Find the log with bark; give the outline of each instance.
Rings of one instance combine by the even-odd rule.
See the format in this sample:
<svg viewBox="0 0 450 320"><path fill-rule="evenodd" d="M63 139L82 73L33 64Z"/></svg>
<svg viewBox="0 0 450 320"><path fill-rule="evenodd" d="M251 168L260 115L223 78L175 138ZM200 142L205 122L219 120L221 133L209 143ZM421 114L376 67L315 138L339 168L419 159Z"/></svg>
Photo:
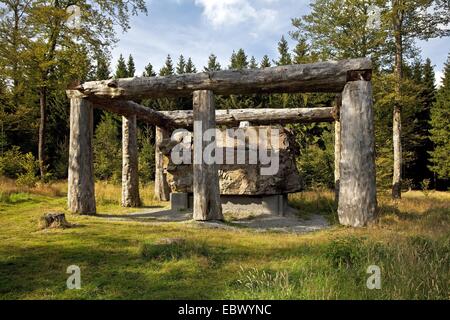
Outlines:
<svg viewBox="0 0 450 320"><path fill-rule="evenodd" d="M372 70L371 60L367 58L356 59L337 61L331 61L308 64L280 66L261 69L227 70L159 77L138 77L87 82L75 88L88 98L96 98L124 100L167 97L188 96L197 90L210 90L217 94L223 95L236 94L289 92L341 92L348 79L348 72L356 70Z"/></svg>

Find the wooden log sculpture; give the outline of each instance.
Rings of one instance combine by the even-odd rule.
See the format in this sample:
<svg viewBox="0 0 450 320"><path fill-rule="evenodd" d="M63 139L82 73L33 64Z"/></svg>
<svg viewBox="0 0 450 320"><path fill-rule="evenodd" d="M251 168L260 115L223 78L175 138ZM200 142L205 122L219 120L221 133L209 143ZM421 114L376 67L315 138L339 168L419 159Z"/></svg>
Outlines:
<svg viewBox="0 0 450 320"><path fill-rule="evenodd" d="M87 214L96 214L96 209L95 194L92 140L93 142L93 107L91 103L85 99L69 93L71 107L70 112L70 130L69 153L68 178L68 208L72 213Z"/></svg>
<svg viewBox="0 0 450 320"><path fill-rule="evenodd" d="M341 224L350 226L359 227L364 226L369 222L375 218L377 204L375 176L375 150L373 117L372 98L372 90L370 81L359 80L347 82L342 95L342 105L340 114L341 134L340 180L338 212L339 220Z"/></svg>
<svg viewBox="0 0 450 320"><path fill-rule="evenodd" d="M193 176L193 191L194 195L193 216L194 220L202 221L209 220L223 220L219 189L218 170L216 164L206 164L203 158L203 152L208 143L204 141L203 136L204 132L209 129L215 128L215 117L214 96L212 91L202 90L194 92L193 103L194 119L196 122L194 125L194 153Z"/></svg>
<svg viewBox="0 0 450 320"><path fill-rule="evenodd" d="M137 130L136 115L132 115L127 117L122 117L122 204L123 207L140 207L139 185L138 164Z"/></svg>

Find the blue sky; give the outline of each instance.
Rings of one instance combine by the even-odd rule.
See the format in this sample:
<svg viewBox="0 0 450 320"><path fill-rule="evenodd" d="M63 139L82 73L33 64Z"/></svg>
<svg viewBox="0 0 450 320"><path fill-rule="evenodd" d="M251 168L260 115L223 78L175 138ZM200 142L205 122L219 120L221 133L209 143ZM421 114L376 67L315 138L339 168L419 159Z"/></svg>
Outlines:
<svg viewBox="0 0 450 320"><path fill-rule="evenodd" d="M306 14L309 10L309 0L154 0L146 2L149 10L148 16L140 15L131 19L131 29L126 33L119 33L119 42L113 52L113 68L115 68L116 62L121 53L125 56L132 54L135 60L138 74L141 74L146 64L150 61L157 71L165 61L167 54L170 54L175 63L181 53L186 57L191 57L198 70L202 69L206 63L210 53L216 54L222 66L228 66L232 51L243 47L250 58L253 54L259 61L265 53L273 60L277 57L277 43L283 34L290 43L292 48L294 44L289 38L288 33L292 29L291 18ZM429 57L435 66L436 76L440 79L443 65L450 50L450 43L449 38L418 42L424 58Z"/></svg>

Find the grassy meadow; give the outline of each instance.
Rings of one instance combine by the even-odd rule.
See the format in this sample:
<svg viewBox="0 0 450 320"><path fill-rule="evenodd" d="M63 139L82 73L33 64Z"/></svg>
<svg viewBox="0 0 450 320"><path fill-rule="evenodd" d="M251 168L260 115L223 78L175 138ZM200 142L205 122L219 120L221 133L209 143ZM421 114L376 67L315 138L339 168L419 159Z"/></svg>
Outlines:
<svg viewBox="0 0 450 320"><path fill-rule="evenodd" d="M403 199L394 203L387 194L379 193L379 220L367 228L356 229L338 226L332 192L324 191L299 193L291 196L291 205L300 209L299 214L306 219L313 213L325 214L331 224L330 228L313 233L299 234L276 232L259 232L246 228L226 229L205 227L194 222L158 222L118 221L107 219L104 214L124 214L168 205L153 200L152 185L140 188L145 209L125 209L120 207L120 186L103 183L96 184L98 212L96 216L65 215L68 221L76 225L72 228L39 230L38 218L47 212L66 211L66 183L59 182L30 189L18 187L12 180L1 179L0 184L0 299L450 299L450 193L413 191L404 193ZM81 270L81 290L68 290L66 286L68 265L78 265ZM370 264L381 267L381 289L369 290L365 284L369 276L366 272ZM157 244L163 238L183 238L183 242L163 245Z"/></svg>

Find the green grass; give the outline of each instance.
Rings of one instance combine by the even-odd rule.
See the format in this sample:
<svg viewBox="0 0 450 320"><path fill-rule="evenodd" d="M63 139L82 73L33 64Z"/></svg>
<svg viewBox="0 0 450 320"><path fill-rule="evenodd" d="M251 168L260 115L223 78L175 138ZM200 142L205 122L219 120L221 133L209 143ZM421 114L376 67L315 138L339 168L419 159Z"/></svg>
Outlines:
<svg viewBox="0 0 450 320"><path fill-rule="evenodd" d="M256 232L247 228L232 230L202 228L192 223L144 223L133 221L113 221L97 216L82 216L67 214L67 219L77 227L66 229L38 230L38 219L44 212L65 211L66 200L61 183L59 192L49 193L33 190L13 192L0 188L0 299L449 299L450 231L450 194L433 192L426 196L420 192L408 192L400 202L393 202L380 194L380 220L369 228L355 229L335 225L329 229L304 235L269 232ZM323 213L333 220L334 212L331 193L325 192L318 194L310 192L292 196L291 201L307 216L313 213ZM100 190L98 212L110 214L131 212L118 206L119 186L108 186L108 192ZM374 264L381 267L382 290L370 290L366 288L367 267ZM81 290L66 289L66 270L69 265L78 265L81 269ZM145 206L163 206L167 204L151 201L151 186L143 190ZM181 243L161 244L161 238L182 238Z"/></svg>

